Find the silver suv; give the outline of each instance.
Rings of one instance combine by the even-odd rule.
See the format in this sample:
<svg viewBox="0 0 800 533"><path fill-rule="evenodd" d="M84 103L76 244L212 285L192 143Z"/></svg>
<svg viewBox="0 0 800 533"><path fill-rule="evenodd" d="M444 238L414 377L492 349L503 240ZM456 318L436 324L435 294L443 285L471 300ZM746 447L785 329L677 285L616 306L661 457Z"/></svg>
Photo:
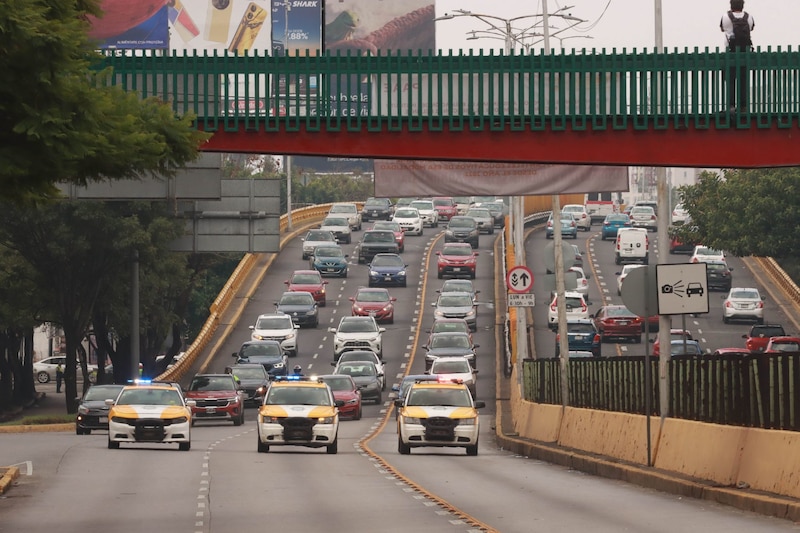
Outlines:
<svg viewBox="0 0 800 533"><path fill-rule="evenodd" d="M330 332L334 333L334 360L338 360L339 357L343 352L351 350L370 350L376 353L380 359L383 355L382 348L382 334L386 328L379 327L374 317L368 316L347 316L342 317L337 328L329 328Z"/></svg>

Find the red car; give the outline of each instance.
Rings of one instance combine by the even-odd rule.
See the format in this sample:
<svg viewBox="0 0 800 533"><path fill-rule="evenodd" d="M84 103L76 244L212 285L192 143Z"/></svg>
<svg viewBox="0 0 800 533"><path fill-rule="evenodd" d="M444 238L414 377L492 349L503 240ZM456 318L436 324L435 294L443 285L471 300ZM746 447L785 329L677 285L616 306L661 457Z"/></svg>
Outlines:
<svg viewBox="0 0 800 533"><path fill-rule="evenodd" d="M360 420L362 416L362 400L361 393L350 375L325 375L320 377L330 388L336 401L342 401L345 403L337 409L341 418L349 418L355 420Z"/></svg>
<svg viewBox="0 0 800 533"><path fill-rule="evenodd" d="M789 336L776 336L770 338L766 347L763 353L783 353L788 352L792 353L796 352L800 352L800 338Z"/></svg>
<svg viewBox="0 0 800 533"><path fill-rule="evenodd" d="M692 335L690 331L681 329L674 329L674 328L670 330L670 340L683 340L684 338L687 340L694 340ZM658 356L660 352L660 345L659 340L657 337L653 342L653 349L652 353L654 356Z"/></svg>
<svg viewBox="0 0 800 533"><path fill-rule="evenodd" d="M404 252L404 240L405 232L398 222L392 221L376 221L371 230L382 230L391 231L394 233L396 244L397 242L399 254L400 253Z"/></svg>
<svg viewBox="0 0 800 533"><path fill-rule="evenodd" d="M457 207L453 197L434 197L433 200L434 207L438 214L439 221L449 221L452 217L457 215Z"/></svg>
<svg viewBox="0 0 800 533"><path fill-rule="evenodd" d="M387 289L383 288L359 288L355 297L348 298L352 303L352 316L373 316L378 323L394 323L394 307L395 297L391 297Z"/></svg>
<svg viewBox="0 0 800 533"><path fill-rule="evenodd" d="M473 250L472 246L468 243L445 243L441 251L436 252L438 259L437 263L438 273L438 278L441 279L446 275L459 276L469 276L470 279L476 279L476 268L478 252Z"/></svg>
<svg viewBox="0 0 800 533"><path fill-rule="evenodd" d="M318 305L321 306L326 306L326 293L325 286L329 282L323 280L320 273L316 270L295 270L289 279L284 282L287 286L289 291L298 291L311 293Z"/></svg>
<svg viewBox="0 0 800 533"><path fill-rule="evenodd" d="M244 394L240 389L232 374L197 374L193 378L184 397L195 401L196 405L191 408L193 416L192 424L200 420L231 421L236 427L244 424Z"/></svg>
<svg viewBox="0 0 800 533"><path fill-rule="evenodd" d="M592 316L600 336L601 343L611 338L626 339L630 339L637 343L641 342L642 330L643 322L642 318L636 315L623 305L607 305L599 308Z"/></svg>
<svg viewBox="0 0 800 533"><path fill-rule="evenodd" d="M765 350L770 338L775 337L786 336L786 332L782 326L778 324L757 324L752 326L749 332L741 337L745 340L745 345L746 349L754 353L762 352Z"/></svg>

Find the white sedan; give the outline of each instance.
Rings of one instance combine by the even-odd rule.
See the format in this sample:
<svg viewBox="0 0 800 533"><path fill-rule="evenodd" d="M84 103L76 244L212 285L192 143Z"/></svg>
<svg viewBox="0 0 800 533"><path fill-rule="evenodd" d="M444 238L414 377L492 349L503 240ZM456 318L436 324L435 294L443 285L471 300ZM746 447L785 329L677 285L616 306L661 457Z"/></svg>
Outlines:
<svg viewBox="0 0 800 533"><path fill-rule="evenodd" d="M722 306L723 314L723 322L728 323L732 320L736 319L755 320L756 324L764 324L764 297L761 296L757 288L749 288L733 287L725 298Z"/></svg>
<svg viewBox="0 0 800 533"><path fill-rule="evenodd" d="M423 235L423 221L417 209L409 207L403 207L401 208L397 208L393 216L392 220L398 223L406 234Z"/></svg>

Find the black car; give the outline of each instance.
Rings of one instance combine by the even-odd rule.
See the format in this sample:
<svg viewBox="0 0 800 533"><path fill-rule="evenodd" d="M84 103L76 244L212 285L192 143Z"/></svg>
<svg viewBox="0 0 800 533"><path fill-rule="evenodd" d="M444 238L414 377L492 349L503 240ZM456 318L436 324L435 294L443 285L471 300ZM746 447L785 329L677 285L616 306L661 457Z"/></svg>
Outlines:
<svg viewBox="0 0 800 533"><path fill-rule="evenodd" d="M290 315L294 324L302 327L307 326L316 328L319 324L319 319L318 306L311 293L300 291L289 291L283 293L279 301L275 303L277 311Z"/></svg>
<svg viewBox="0 0 800 533"><path fill-rule="evenodd" d="M372 220L391 220L393 212L393 206L389 198L369 198L364 204L361 211L362 218L362 222L366 222Z"/></svg>
<svg viewBox="0 0 800 533"><path fill-rule="evenodd" d="M270 376L284 376L288 374L288 360L282 349L280 342L273 340L252 340L244 343L238 352L233 353L232 356L236 358L236 364L257 363L263 366Z"/></svg>
<svg viewBox="0 0 800 533"><path fill-rule="evenodd" d="M89 434L96 429L108 430L108 417L109 407L105 402L106 399L116 399L124 385L106 384L108 385L92 385L86 392L80 401L76 418L76 434L80 435Z"/></svg>
<svg viewBox="0 0 800 533"><path fill-rule="evenodd" d="M731 291L732 283L732 278L731 271L734 269L730 267L724 261L707 261L706 265L707 285L709 290Z"/></svg>
<svg viewBox="0 0 800 533"><path fill-rule="evenodd" d="M378 253L399 253L399 247L395 238L394 232L386 230L369 230L364 232L361 240L358 245L358 263L369 263Z"/></svg>
<svg viewBox="0 0 800 533"><path fill-rule="evenodd" d="M382 402L383 379L384 377L374 363L367 361L351 361L338 364L332 374L340 374L349 375L357 385L364 401L371 400L378 404Z"/></svg>
<svg viewBox="0 0 800 533"><path fill-rule="evenodd" d="M263 365L255 363L244 363L226 367L225 372L233 375L237 381L242 391L246 394L245 403L256 404L260 404L270 380L269 374Z"/></svg>
<svg viewBox="0 0 800 533"><path fill-rule="evenodd" d="M445 243L456 242L469 242L473 249L479 248L479 237L480 233L477 223L474 218L466 216L453 216L450 220L445 231Z"/></svg>
<svg viewBox="0 0 800 533"><path fill-rule="evenodd" d="M481 207L487 208L493 216L494 222L495 227L504 228L505 226L506 214L505 205L501 202L491 202L487 203L482 203Z"/></svg>

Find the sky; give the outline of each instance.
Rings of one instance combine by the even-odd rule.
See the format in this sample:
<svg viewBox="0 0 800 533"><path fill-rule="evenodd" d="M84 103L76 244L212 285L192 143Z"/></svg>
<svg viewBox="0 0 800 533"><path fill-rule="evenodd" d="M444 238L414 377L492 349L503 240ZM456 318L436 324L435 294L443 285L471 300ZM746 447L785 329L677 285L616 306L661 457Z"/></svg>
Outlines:
<svg viewBox="0 0 800 533"><path fill-rule="evenodd" d="M562 12L587 21L578 25L575 29L562 32L561 36L571 36L560 43L557 38L551 40L552 50L558 50L561 43L565 49L577 48L616 50L651 49L655 46L655 0L547 0L548 13L554 13L565 7L570 7ZM724 38L719 29L720 18L730 7L729 0L662 0L663 44L669 50L699 49L724 47ZM753 16L755 25L752 35L754 45L766 50L767 46L797 49L800 44L800 0L745 0L745 10ZM436 10L438 18L457 9L508 19L515 16L536 15L543 13L542 0L436 0ZM461 17L437 22L437 42L440 49L503 49L504 42L498 39L484 38L477 40L467 40L467 31L481 30L489 26L473 17ZM527 28L541 19L533 16L514 23L516 28ZM551 26L563 30L568 24L563 20L551 19ZM534 31L542 32L540 26Z"/></svg>

